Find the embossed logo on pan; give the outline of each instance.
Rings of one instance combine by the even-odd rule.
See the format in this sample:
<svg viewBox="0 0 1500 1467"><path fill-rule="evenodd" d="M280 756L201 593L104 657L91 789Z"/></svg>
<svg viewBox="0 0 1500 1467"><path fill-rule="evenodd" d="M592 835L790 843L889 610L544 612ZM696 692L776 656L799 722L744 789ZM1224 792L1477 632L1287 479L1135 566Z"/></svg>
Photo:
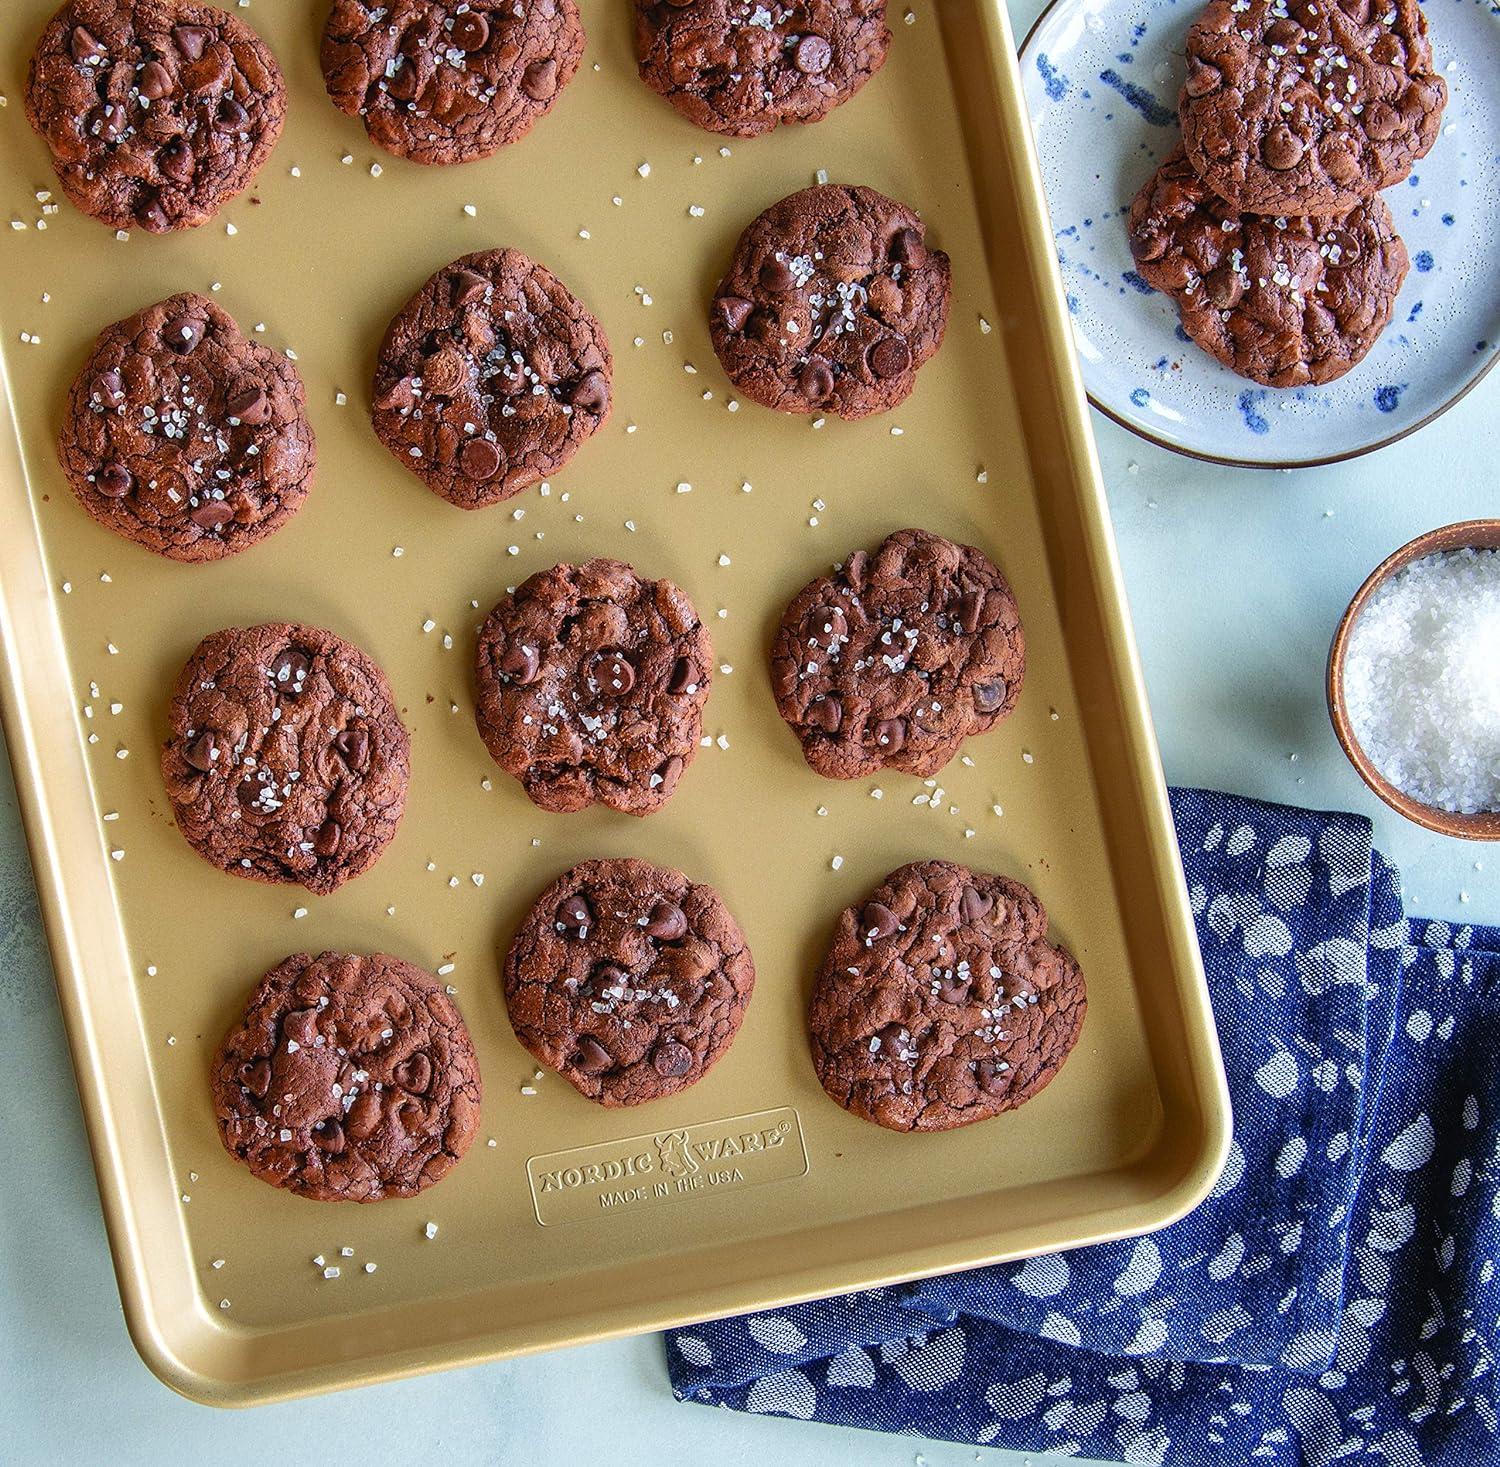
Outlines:
<svg viewBox="0 0 1500 1467"><path fill-rule="evenodd" d="M531 1157L526 1166L537 1219L543 1225L580 1221L660 1203L681 1202L765 1183L802 1177L809 1167L798 1113L792 1107L785 1107Z"/></svg>

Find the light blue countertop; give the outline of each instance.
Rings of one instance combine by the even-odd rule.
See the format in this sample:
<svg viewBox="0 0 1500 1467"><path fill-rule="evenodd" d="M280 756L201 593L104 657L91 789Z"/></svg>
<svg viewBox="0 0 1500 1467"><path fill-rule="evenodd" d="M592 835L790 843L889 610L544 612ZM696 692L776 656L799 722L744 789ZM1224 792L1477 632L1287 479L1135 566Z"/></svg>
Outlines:
<svg viewBox="0 0 1500 1467"><path fill-rule="evenodd" d="M244 1413L221 1413L175 1398L136 1358L123 1325L8 768L0 776L0 1112L5 1118L5 1164L0 1171L0 1460L10 1463L203 1461L257 1464L349 1453L364 1462L522 1463L532 1467L588 1461L818 1464L1020 1467L1022 1456L679 1405L669 1395L659 1340L651 1336ZM1431 526L1496 513L1500 446L1500 373L1433 426L1372 458L1291 475L1209 467L1156 450L1095 415L1094 422L1165 765L1170 781L1212 785L1274 800L1356 810L1374 818L1377 842L1403 869L1409 911L1500 922L1500 852L1428 834L1403 821L1368 794L1332 739L1322 694L1326 652L1337 618L1362 578L1390 550ZM1041 5L1015 0L1012 15L1021 35Z"/></svg>

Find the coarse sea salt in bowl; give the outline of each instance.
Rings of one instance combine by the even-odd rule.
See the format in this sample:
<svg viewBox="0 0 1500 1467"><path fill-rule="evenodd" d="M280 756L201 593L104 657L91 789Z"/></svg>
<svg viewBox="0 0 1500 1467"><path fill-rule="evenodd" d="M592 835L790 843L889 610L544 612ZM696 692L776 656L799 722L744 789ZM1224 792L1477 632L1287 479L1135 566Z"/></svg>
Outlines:
<svg viewBox="0 0 1500 1467"><path fill-rule="evenodd" d="M1500 840L1500 520L1477 520L1441 527L1416 538L1383 561L1361 586L1339 624L1330 652L1327 690L1330 716L1339 742L1358 773L1379 797L1410 820L1440 833L1472 839Z"/></svg>

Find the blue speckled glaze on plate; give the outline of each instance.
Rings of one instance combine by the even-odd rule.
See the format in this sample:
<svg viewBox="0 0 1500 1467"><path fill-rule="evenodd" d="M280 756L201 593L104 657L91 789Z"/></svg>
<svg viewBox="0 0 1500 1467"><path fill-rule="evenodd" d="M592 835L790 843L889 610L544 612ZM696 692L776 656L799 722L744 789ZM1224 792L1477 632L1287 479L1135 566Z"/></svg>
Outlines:
<svg viewBox="0 0 1500 1467"><path fill-rule="evenodd" d="M1236 376L1186 339L1171 299L1150 290L1134 271L1125 230L1131 198L1180 139L1176 113L1186 31L1201 8L1199 0L1054 0L1022 47L1022 69L1085 386L1094 404L1134 431L1175 450L1221 461L1282 468L1341 459L1377 448L1424 424L1456 400L1500 357L1500 0L1425 0L1435 54L1452 94L1438 141L1407 181L1384 194L1413 262L1388 329L1363 362L1341 380L1323 387L1267 389Z"/></svg>

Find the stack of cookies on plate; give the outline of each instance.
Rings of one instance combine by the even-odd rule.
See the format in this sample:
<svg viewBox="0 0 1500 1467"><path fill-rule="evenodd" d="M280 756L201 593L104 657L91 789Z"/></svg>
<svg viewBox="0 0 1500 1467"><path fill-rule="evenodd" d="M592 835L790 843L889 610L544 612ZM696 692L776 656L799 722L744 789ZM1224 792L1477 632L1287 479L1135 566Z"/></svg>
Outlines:
<svg viewBox="0 0 1500 1467"><path fill-rule="evenodd" d="M1291 387L1332 382L1361 362L1388 323L1410 262L1380 191L1402 182L1435 143L1448 93L1436 69L1419 0L1212 0L1187 34L1187 73L1178 104L1184 139L1138 194L1129 212L1130 243L1140 274L1150 285L1175 297L1186 335L1235 372L1268 386Z"/></svg>

